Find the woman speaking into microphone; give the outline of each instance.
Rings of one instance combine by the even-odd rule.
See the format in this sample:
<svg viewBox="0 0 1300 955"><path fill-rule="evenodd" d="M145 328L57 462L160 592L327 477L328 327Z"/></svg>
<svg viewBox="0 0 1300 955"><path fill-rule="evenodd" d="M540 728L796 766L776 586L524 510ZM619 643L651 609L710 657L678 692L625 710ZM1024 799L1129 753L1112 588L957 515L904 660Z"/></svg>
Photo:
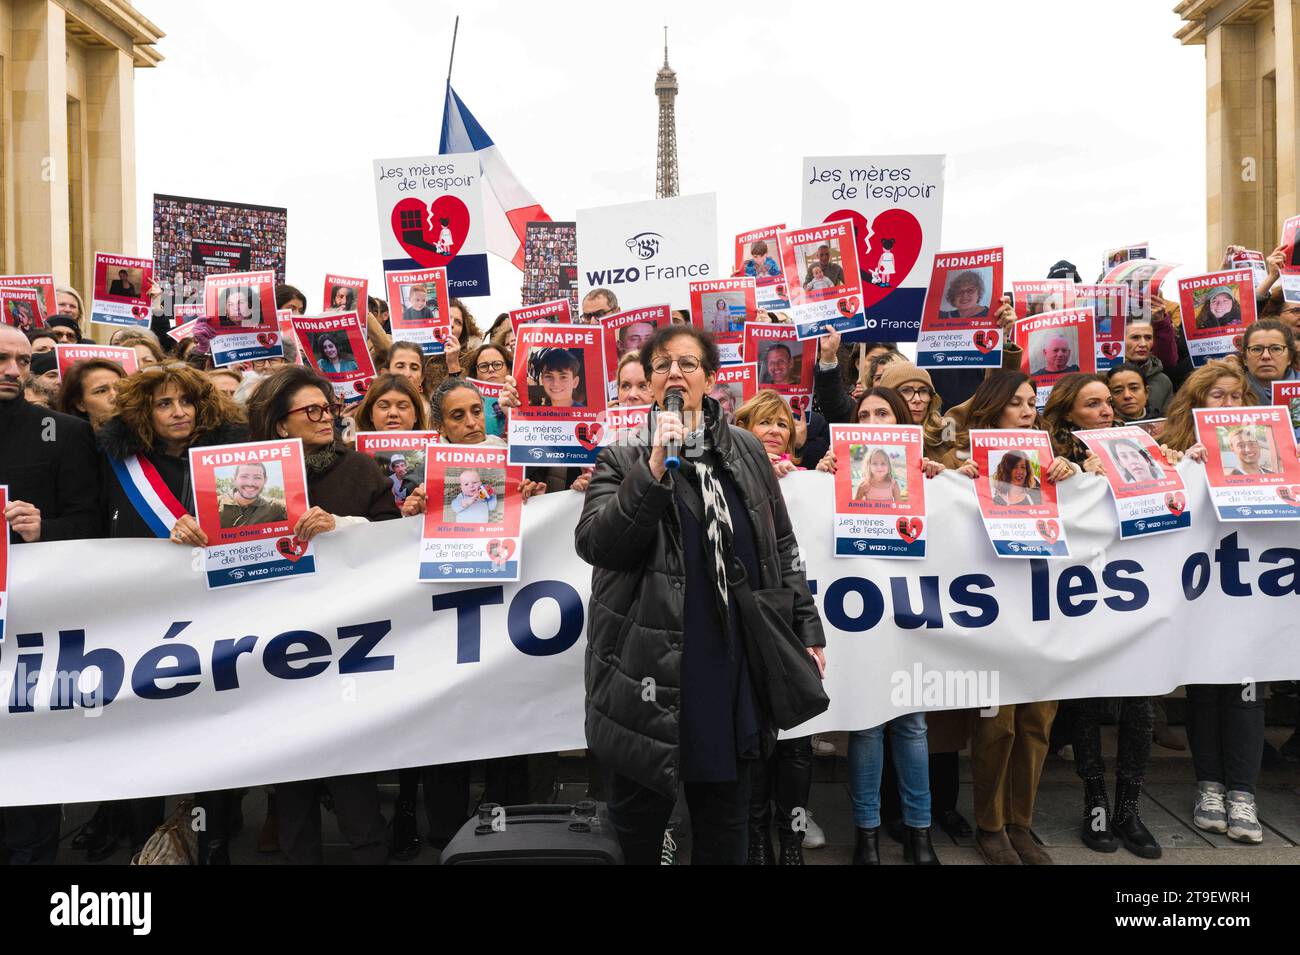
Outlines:
<svg viewBox="0 0 1300 955"><path fill-rule="evenodd" d="M639 353L656 408L645 428L600 453L575 536L578 554L593 567L585 677L587 741L601 765L611 772L608 808L628 863L658 864L678 788L683 786L692 822L692 864L744 864L751 772L756 760L771 754L778 729L788 729L826 709L822 685L824 636L802 567L792 526L765 447L754 435L726 424L716 400L706 396L715 384L720 354L711 336L688 324L658 328ZM680 449L680 468L671 468L667 445ZM680 398L681 414L667 411L672 391Z"/></svg>

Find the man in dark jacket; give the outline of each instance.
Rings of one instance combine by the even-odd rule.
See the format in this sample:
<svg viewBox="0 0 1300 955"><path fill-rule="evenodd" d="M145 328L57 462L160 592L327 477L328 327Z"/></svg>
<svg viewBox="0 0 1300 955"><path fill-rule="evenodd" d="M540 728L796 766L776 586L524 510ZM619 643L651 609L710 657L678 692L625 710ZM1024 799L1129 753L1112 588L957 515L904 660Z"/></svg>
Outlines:
<svg viewBox="0 0 1300 955"><path fill-rule="evenodd" d="M7 485L9 502L4 512L12 544L91 538L98 536L99 518L97 467L92 430L87 422L31 404L23 396L22 383L30 367L32 351L27 337L16 328L0 325L0 485ZM0 862L11 864L53 863L58 850L60 806L0 808Z"/></svg>
<svg viewBox="0 0 1300 955"><path fill-rule="evenodd" d="M709 397L720 362L713 338L690 325L659 328L641 352L642 365L659 409L670 389L682 392L683 416L659 411L636 437L601 452L576 533L577 553L594 567L588 627L586 733L589 747L610 775L609 810L628 863L657 863L678 787L683 784L692 822L692 862L741 864L745 861L750 772L756 759L770 751L776 736L752 687L734 587L728 586L725 561L734 553L754 589L785 589L791 593L792 628L821 667L824 636L798 555L793 529L767 453L752 434L725 424L716 401ZM664 444L672 439L684 443L682 470L668 470Z"/></svg>

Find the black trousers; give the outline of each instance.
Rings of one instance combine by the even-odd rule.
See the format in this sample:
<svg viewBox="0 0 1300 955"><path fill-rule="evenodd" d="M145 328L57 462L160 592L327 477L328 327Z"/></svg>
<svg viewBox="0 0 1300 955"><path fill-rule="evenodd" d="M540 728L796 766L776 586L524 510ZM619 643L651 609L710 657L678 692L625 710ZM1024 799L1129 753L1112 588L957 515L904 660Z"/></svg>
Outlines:
<svg viewBox="0 0 1300 955"><path fill-rule="evenodd" d="M1120 698L1120 711L1118 725L1117 776L1124 779L1140 782L1144 779L1150 756L1154 723L1154 702L1152 697ZM1082 780L1104 776L1105 768L1101 751L1100 726L1106 700L1101 697L1062 701L1060 710L1070 713L1073 733L1073 745L1076 770Z"/></svg>
<svg viewBox="0 0 1300 955"><path fill-rule="evenodd" d="M1246 688L1239 684L1222 685L1188 685L1186 689L1188 706L1186 727L1197 780L1222 783L1228 790L1254 793L1262 763L1265 723L1265 706L1262 699L1244 699ZM1257 696L1260 688L1254 687Z"/></svg>
<svg viewBox="0 0 1300 955"><path fill-rule="evenodd" d="M470 817L472 811L469 803L472 761L424 767L419 771L424 788L426 813L429 821L429 841L437 848L443 848ZM507 806L532 802L529 781L528 756L515 756L483 761L485 789L482 801Z"/></svg>
<svg viewBox="0 0 1300 955"><path fill-rule="evenodd" d="M795 810L808 808L813 774L813 756L811 737L779 740L772 755L766 760L754 761L751 778L750 825L756 830L762 830L771 825L773 801L776 807L778 828L787 831Z"/></svg>
<svg viewBox="0 0 1300 955"><path fill-rule="evenodd" d="M747 833L753 761L742 760L738 762L736 780L722 783L684 782L683 786L691 822L691 865L744 865L748 846ZM664 833L676 801L617 773L609 776L609 814L628 865L655 865L660 864Z"/></svg>
<svg viewBox="0 0 1300 955"><path fill-rule="evenodd" d="M44 805L40 806L6 807L0 808L0 863L7 865L51 865L55 863L58 849L62 810L62 805Z"/></svg>
<svg viewBox="0 0 1300 955"><path fill-rule="evenodd" d="M324 862L322 848L320 791L322 787L330 791L339 827L352 849L353 861L358 864L385 864L389 855L385 837L386 824L380 809L376 775L368 773L277 784L276 789L279 814L280 846L291 864L318 865Z"/></svg>

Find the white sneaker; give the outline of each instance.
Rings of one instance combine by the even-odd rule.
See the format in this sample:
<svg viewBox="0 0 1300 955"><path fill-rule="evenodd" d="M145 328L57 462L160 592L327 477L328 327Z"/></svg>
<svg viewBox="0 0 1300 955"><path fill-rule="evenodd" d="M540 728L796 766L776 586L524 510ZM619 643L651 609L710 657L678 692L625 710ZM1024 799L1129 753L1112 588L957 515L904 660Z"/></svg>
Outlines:
<svg viewBox="0 0 1300 955"><path fill-rule="evenodd" d="M1225 787L1220 783L1205 781L1198 781L1193 820L1195 826L1205 831L1225 834L1228 830L1227 815L1225 805Z"/></svg>
<svg viewBox="0 0 1300 955"><path fill-rule="evenodd" d="M825 757L834 755L836 750L834 745L819 735L814 734L811 739L811 746L814 755Z"/></svg>
<svg viewBox="0 0 1300 955"><path fill-rule="evenodd" d="M806 829L804 835L803 848L808 849L814 849L823 847L826 843L826 838L824 832L813 818L811 812L805 814Z"/></svg>
<svg viewBox="0 0 1300 955"><path fill-rule="evenodd" d="M1235 841L1253 844L1262 843L1262 827L1258 820L1254 794L1243 791L1230 791L1226 793L1227 803L1227 836Z"/></svg>

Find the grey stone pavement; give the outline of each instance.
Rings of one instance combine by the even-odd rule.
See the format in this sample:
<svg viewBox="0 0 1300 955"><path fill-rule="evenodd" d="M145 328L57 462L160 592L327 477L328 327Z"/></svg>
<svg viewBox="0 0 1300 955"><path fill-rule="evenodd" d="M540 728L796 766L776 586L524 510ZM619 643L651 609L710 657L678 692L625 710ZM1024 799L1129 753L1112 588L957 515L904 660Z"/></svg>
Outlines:
<svg viewBox="0 0 1300 955"><path fill-rule="evenodd" d="M1077 832L1082 809L1080 784L1072 763L1049 755L1040 791L1034 828L1057 864L1110 865L1300 864L1300 764L1293 762L1264 770L1257 799L1265 833L1263 845L1249 847L1194 828L1191 819L1194 780L1189 754L1154 747L1142 808L1143 819L1165 849L1161 860L1143 860L1122 849L1112 854L1096 854L1082 845ZM804 853L809 864L849 864L854 836L844 761L848 735L840 733L826 736L838 748L835 756L817 757L810 811L827 836L827 846ZM285 865L282 853L260 854L256 846L266 810L265 790L254 788L244 797L245 828L231 846L234 864ZM585 796L585 761L574 753L561 758L556 802L573 802ZM95 808L92 804L67 805L59 863L85 864L85 854L68 849L68 843ZM983 865L971 839L955 842L936 828L933 839L943 864ZM322 812L326 864L347 864L350 854L331 813ZM963 756L959 809L973 825L969 765ZM379 782L385 815L390 817L397 790L395 774L384 774ZM882 833L881 848L885 864L903 864L901 848ZM1267 739L1277 747L1291 734L1287 726L1269 726ZM1103 727L1103 752L1114 756L1115 727ZM410 865L437 864L437 852L427 847ZM124 846L102 865L127 864L128 849ZM690 836L683 834L678 843L687 850ZM426 831L422 806L419 821L421 832ZM1113 760L1108 787L1113 794ZM1185 740L1181 726L1173 730ZM475 798L482 788L476 781ZM170 798L168 810L178 801Z"/></svg>

